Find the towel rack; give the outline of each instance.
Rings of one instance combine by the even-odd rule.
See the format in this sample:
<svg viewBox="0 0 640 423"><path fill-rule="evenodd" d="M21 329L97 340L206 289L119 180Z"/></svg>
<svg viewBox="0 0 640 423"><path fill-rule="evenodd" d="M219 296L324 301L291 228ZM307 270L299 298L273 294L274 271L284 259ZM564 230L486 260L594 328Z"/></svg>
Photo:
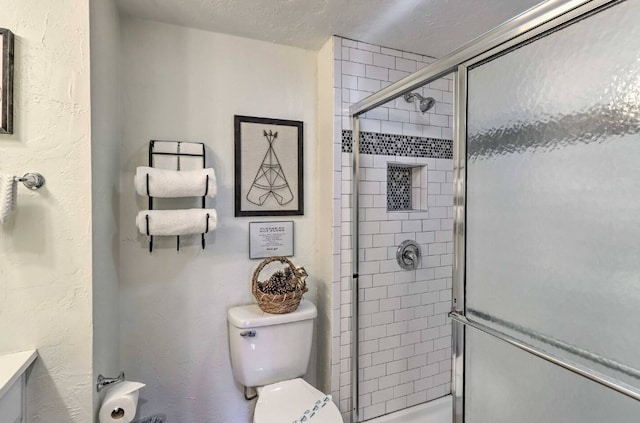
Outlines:
<svg viewBox="0 0 640 423"><path fill-rule="evenodd" d="M148 158L150 167L154 167L154 156L171 156L176 157L176 170L181 171L181 157L202 157L202 169L206 168L206 149L204 143L179 141L169 141L151 140L149 143L149 149ZM176 152L156 151L155 145L157 142L166 143L176 143ZM193 144L201 146L201 153L189 153L181 152L181 144ZM149 176L147 173L146 177L147 191L149 210L153 210L154 203L153 198L150 194L149 189ZM205 192L201 199L201 207L206 209L206 198L209 188L209 176L207 175ZM153 252L153 244L154 236L149 233L149 217L147 214L146 218L147 230L147 234L150 240L149 245L149 251ZM209 232L209 214L207 214L206 231L201 234L201 244L203 250L206 247L205 234ZM180 251L180 236L176 236L176 250Z"/></svg>

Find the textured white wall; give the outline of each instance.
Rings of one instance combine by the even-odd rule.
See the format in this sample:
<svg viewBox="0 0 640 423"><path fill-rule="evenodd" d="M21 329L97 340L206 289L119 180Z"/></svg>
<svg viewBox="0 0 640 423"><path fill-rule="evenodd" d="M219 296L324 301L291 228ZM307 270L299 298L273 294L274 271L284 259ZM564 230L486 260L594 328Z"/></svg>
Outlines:
<svg viewBox="0 0 640 423"><path fill-rule="evenodd" d="M316 288L315 240L316 226L316 189L318 177L315 154L316 134L316 52L130 18L122 18L122 59L124 130L121 167L120 225L121 363L129 378L147 383L141 394L140 416L165 413L168 421L191 422L243 423L251 421L251 407L244 399L232 376L228 350L226 312L229 307L252 302L249 283L252 271L260 262L248 260L248 222L266 218L234 218L234 161L233 114L301 120L305 122L305 216L280 219L295 221L296 249L295 262L309 270L312 295ZM176 252L174 238L162 244L149 255L146 237L138 234L134 221L137 211L146 207L146 200L135 194L132 183L135 166L146 165L149 139L202 141L206 143L218 178L218 197L209 203L218 210L219 224L214 234L208 236L207 250L202 251L197 244L184 240L182 251ZM312 361L309 375L312 380L315 366Z"/></svg>
<svg viewBox="0 0 640 423"><path fill-rule="evenodd" d="M120 41L119 14L113 0L91 0L90 8L91 40L91 106L92 110L91 131L92 196L93 312L94 319L93 346L93 380L99 375L116 375L119 371L118 355L119 351L118 286L117 272L118 250L118 226L120 170L119 152L122 136L122 127L120 115L120 96L119 75ZM93 390L95 404L99 407L97 391Z"/></svg>
<svg viewBox="0 0 640 423"><path fill-rule="evenodd" d="M47 185L39 191L30 192L20 185L17 212L10 222L0 228L0 353L35 348L41 353L27 382L28 422L90 422L92 417L91 209L90 107L89 44L89 2L85 0L0 0L0 27L8 28L16 34L15 99L15 135L0 135L0 172L19 174L28 171L39 171L47 178Z"/></svg>

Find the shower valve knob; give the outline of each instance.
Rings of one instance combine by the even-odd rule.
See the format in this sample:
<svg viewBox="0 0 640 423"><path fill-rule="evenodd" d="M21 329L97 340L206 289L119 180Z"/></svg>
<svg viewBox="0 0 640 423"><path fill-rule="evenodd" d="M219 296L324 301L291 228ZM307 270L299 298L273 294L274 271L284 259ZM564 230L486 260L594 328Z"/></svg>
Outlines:
<svg viewBox="0 0 640 423"><path fill-rule="evenodd" d="M404 240L398 247L396 256L398 264L400 265L400 267L406 270L415 270L418 266L421 254L420 247L415 241L411 240Z"/></svg>

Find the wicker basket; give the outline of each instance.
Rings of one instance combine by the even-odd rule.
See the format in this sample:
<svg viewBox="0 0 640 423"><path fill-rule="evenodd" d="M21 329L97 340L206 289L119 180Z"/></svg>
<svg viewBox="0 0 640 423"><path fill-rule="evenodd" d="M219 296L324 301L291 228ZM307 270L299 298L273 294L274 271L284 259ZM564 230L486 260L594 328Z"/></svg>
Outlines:
<svg viewBox="0 0 640 423"><path fill-rule="evenodd" d="M253 273L252 282L252 293L256 299L260 308L265 312L273 314L283 314L295 311L298 307L303 296L308 290L305 280L308 275L303 267L298 268L289 260L285 257L279 256L274 256L263 260ZM260 273L266 265L273 262L279 262L290 268L293 274L293 278L291 283L295 284L295 290L289 293L283 294L270 294L260 291L258 284Z"/></svg>

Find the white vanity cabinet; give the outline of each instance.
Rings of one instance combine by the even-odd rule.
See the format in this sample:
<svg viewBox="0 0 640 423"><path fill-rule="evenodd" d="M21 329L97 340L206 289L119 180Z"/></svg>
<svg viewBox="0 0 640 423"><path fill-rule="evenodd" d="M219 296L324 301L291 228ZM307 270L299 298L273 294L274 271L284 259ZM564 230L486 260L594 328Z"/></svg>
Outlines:
<svg viewBox="0 0 640 423"><path fill-rule="evenodd" d="M37 357L37 353L35 350L8 354L0 354L0 423L25 423L25 410L26 400L25 396L26 376L25 372Z"/></svg>

